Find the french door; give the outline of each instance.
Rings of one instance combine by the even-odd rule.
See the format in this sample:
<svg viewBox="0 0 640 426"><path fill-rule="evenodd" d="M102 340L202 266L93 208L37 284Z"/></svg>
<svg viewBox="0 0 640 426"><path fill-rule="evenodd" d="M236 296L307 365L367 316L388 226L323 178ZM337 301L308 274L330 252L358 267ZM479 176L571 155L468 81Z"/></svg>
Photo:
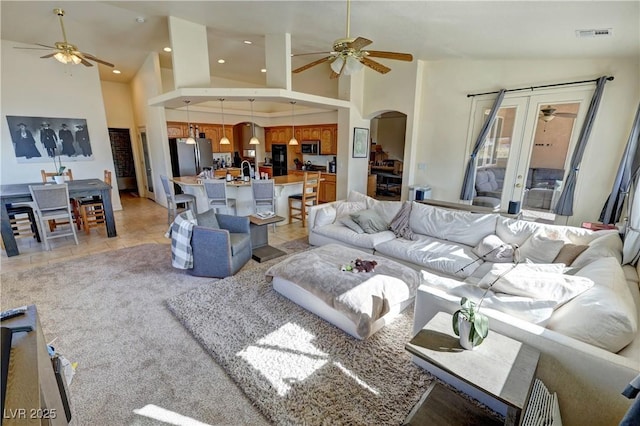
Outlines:
<svg viewBox="0 0 640 426"><path fill-rule="evenodd" d="M562 185L573 150L593 92L593 86L579 89L574 88L534 94L509 93L505 96L494 123L476 159L476 190L483 183L483 189L490 188L489 195L498 199L502 211L507 211L510 202L519 201L522 209L547 214L546 218L553 220L553 208L562 189ZM469 152L493 104L493 99L475 100L472 110L472 123L470 137ZM492 181L487 183L488 176Z"/></svg>

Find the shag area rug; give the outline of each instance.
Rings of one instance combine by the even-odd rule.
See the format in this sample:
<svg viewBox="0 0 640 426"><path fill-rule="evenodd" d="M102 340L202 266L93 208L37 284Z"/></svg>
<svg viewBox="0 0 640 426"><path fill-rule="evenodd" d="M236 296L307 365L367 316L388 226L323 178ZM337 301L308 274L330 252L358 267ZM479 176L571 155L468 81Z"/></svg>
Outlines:
<svg viewBox="0 0 640 426"><path fill-rule="evenodd" d="M411 339L412 309L408 309L392 323L364 342L356 339L276 293L265 279L266 264L240 273L235 276L204 285L168 300L168 308L222 367L269 420L277 424L339 424L378 425L401 424L433 378L426 372L413 364L403 345Z"/></svg>

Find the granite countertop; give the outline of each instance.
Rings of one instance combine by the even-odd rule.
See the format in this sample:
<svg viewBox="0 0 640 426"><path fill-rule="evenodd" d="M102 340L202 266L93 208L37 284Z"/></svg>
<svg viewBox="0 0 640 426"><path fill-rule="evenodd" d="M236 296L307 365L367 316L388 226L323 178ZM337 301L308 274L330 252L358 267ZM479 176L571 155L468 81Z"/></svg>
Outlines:
<svg viewBox="0 0 640 426"><path fill-rule="evenodd" d="M275 185L280 185L282 186L299 184L303 183L304 178L301 176L289 175L284 176L278 176L273 178ZM197 176L184 176L182 177L175 177L171 180L177 184L181 185L192 186L202 186L202 180ZM226 183L230 186L251 186L251 181L246 182L241 180L237 181L234 180Z"/></svg>

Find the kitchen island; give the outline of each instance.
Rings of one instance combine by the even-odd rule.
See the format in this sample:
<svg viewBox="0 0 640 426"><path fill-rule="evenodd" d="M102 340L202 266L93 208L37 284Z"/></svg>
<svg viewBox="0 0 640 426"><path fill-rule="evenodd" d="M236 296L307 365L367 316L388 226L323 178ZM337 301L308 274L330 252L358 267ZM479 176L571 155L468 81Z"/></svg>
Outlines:
<svg viewBox="0 0 640 426"><path fill-rule="evenodd" d="M292 195L302 193L302 188L304 179L303 176L289 175L273 177L274 183L276 202L276 214L284 218L282 222L277 223L277 225L288 224L288 197ZM253 195L251 187L251 182L246 182L239 180L227 182L227 197L236 199L236 212L238 216L247 216L255 213L253 203ZM184 193L191 194L196 197L198 212L203 212L209 210L210 208L202 180L196 176L185 176L183 177L176 177L171 180L180 186ZM232 213L232 211L228 212L221 211L221 213Z"/></svg>

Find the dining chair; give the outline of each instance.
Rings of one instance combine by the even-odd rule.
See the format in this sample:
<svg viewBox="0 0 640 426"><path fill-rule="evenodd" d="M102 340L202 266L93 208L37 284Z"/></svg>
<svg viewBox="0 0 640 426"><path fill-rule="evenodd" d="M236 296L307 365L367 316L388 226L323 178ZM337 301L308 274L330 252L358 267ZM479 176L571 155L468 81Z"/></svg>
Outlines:
<svg viewBox="0 0 640 426"><path fill-rule="evenodd" d="M302 226L306 228L306 222L307 208L318 204L318 194L320 179L320 172L305 172L304 176L302 193L289 196L288 200L289 212L289 224L291 224L294 218L302 220Z"/></svg>
<svg viewBox="0 0 640 426"><path fill-rule="evenodd" d="M14 204L8 203L6 206L9 219L9 223L13 232L15 238L33 237L39 242L41 242L40 233L39 233L37 221L31 204Z"/></svg>
<svg viewBox="0 0 640 426"><path fill-rule="evenodd" d="M36 215L40 223L41 237L44 241L46 251L51 249L48 240L69 236L73 236L76 246L78 243L75 226L73 226L73 219L71 205L69 195L68 186L65 182L64 184L48 185L30 185L29 189L34 203ZM57 225L55 230L47 230L45 223L50 220L55 220ZM58 226L62 224L61 219L66 219L66 224L69 225L69 231L59 230Z"/></svg>
<svg viewBox="0 0 640 426"><path fill-rule="evenodd" d="M102 198L99 196L92 196L94 197L85 198L78 200L80 214L82 219L82 225L86 234L90 234L91 228L95 228L104 224L106 229L105 212ZM112 174L110 170L105 169L103 173L103 179L106 184L111 185L112 181Z"/></svg>
<svg viewBox="0 0 640 426"><path fill-rule="evenodd" d="M205 190L210 206L214 209L216 213L220 213L218 209L222 207L226 209L225 213L228 213L229 208L233 208L233 214L237 216L236 199L227 197L227 184L225 180L215 179L205 179L203 182Z"/></svg>
<svg viewBox="0 0 640 426"><path fill-rule="evenodd" d="M82 229L82 221L80 211L78 205L78 201L72 198L70 201L71 203L74 221L76 224L78 230ZM47 172L43 169L41 169L41 175L43 183L50 183L54 180L53 177L59 174L55 172ZM74 180L72 170L68 168L61 174L65 177L65 181L70 181ZM56 228L57 222L52 219L49 223L49 227L52 232ZM60 224L65 224L64 222Z"/></svg>
<svg viewBox="0 0 640 426"><path fill-rule="evenodd" d="M160 175L163 187L167 201L168 217L168 222L170 225L177 212L177 204L181 203L185 203L196 215L197 211L196 196L189 194L174 194L174 192L171 188L171 184L169 181L168 177L164 175Z"/></svg>

